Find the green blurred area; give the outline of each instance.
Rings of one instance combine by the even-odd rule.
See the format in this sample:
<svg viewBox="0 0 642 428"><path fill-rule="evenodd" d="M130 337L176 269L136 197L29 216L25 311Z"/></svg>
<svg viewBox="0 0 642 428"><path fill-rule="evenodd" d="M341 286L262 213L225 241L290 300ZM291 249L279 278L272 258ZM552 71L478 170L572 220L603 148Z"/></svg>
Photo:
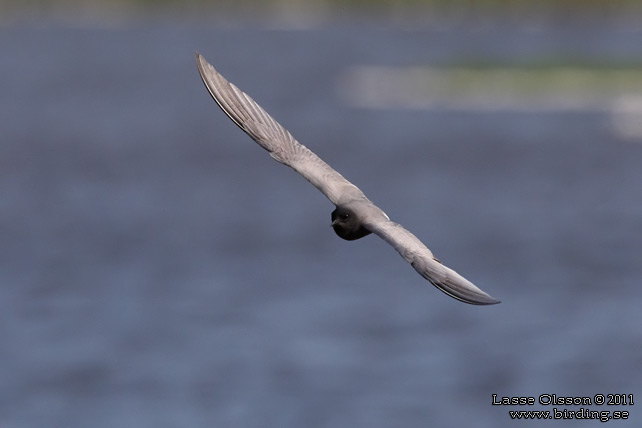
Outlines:
<svg viewBox="0 0 642 428"><path fill-rule="evenodd" d="M111 1L97 0L1 0L0 5L0 21L23 16L45 17L65 13L87 16L100 16L105 15L113 17L155 13L181 13L185 15L197 15L209 12L224 12L230 16L251 17L267 12L283 13L292 17L313 15L330 19L347 14L356 14L360 16L391 17L397 19L410 19L420 22L424 19L469 20L481 19L540 20L579 19L594 18L601 19L614 17L630 21L642 21L642 1L638 0L448 0L256 0L115 0Z"/></svg>
<svg viewBox="0 0 642 428"><path fill-rule="evenodd" d="M432 6L441 8L458 7L474 7L491 8L514 7L530 7L534 5L552 9L586 7L604 10L623 6L640 4L639 0L501 0L225 0L221 1L201 0L116 0L107 2L103 0L3 0L0 4L4 6L20 7L26 5L64 5L62 6L85 4L103 5L116 3L133 5L154 6L170 4L189 4L214 5L223 3L240 5L245 4L296 4L301 5L328 4L336 6L343 6L348 4L361 7L368 6L379 6L383 7L398 6L410 7L417 6Z"/></svg>

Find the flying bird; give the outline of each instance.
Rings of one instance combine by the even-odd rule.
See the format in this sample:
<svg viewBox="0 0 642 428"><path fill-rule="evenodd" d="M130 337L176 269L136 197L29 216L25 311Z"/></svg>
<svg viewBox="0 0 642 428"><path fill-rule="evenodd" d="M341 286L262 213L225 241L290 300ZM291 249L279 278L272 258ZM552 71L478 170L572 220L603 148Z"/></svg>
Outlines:
<svg viewBox="0 0 642 428"><path fill-rule="evenodd" d="M355 240L374 233L393 246L408 263L422 276L447 295L466 303L478 305L489 305L501 302L483 291L453 270L442 264L420 240L401 225L390 220L387 214L369 200L359 188L346 179L305 146L301 144L281 125L274 119L249 96L227 80L199 54L195 55L200 75L207 89L218 105L231 120L271 155L277 161L292 168L322 192L337 207L331 214L331 225L338 236L347 240Z"/></svg>

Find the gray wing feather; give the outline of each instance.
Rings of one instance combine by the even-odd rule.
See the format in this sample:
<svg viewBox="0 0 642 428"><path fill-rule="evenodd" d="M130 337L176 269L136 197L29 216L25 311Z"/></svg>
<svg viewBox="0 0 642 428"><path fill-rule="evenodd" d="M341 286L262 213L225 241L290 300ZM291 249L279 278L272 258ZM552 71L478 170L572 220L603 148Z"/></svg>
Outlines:
<svg viewBox="0 0 642 428"><path fill-rule="evenodd" d="M381 237L395 248L407 262L411 264L416 271L443 292L456 299L470 304L485 305L500 303L500 301L492 297L480 289L453 270L442 264L424 244L414 235L399 224L382 218L364 225L369 230Z"/></svg>
<svg viewBox="0 0 642 428"><path fill-rule="evenodd" d="M208 63L200 54L196 53L197 64L202 80L213 98L226 115L263 148L268 151L274 159L294 169L321 191L336 205L357 199L366 199L361 191L306 147L298 142L292 135L263 109L248 95L229 82Z"/></svg>

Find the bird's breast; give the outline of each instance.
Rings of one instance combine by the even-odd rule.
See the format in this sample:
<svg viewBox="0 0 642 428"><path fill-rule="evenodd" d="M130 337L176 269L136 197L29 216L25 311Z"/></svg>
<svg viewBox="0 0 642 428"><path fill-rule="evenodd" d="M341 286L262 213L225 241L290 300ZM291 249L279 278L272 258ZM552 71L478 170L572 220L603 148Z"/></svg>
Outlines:
<svg viewBox="0 0 642 428"><path fill-rule="evenodd" d="M343 239L351 241L359 239L371 233L371 232L362 226L358 228L354 229L350 229L342 227L343 226L339 224L334 224L333 228L336 234Z"/></svg>

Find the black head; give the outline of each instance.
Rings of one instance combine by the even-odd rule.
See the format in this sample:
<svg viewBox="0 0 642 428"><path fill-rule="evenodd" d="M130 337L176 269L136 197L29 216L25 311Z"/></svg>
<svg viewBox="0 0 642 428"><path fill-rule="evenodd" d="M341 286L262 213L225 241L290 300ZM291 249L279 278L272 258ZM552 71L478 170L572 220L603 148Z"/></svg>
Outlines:
<svg viewBox="0 0 642 428"><path fill-rule="evenodd" d="M332 222L332 226L336 234L340 237L347 240L356 240L371 233L370 231L363 227L357 215L350 209L343 207L338 207L331 213Z"/></svg>

